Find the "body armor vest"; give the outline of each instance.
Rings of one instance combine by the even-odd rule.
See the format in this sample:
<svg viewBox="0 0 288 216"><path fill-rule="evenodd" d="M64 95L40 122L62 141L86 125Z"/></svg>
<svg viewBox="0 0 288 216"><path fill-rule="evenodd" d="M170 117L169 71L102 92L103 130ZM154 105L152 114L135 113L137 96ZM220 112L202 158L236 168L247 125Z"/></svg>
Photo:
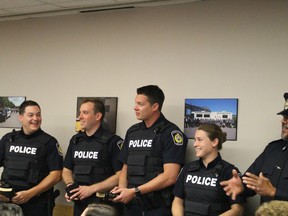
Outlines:
<svg viewBox="0 0 288 216"><path fill-rule="evenodd" d="M188 167L187 172L185 176L184 182L185 204L185 215L190 216L203 215L216 216L230 209L230 205L229 201L222 188L218 183L223 180L221 177L221 172L226 168L231 165L222 161L216 165L214 169L206 170L200 168L199 160L191 163L190 167Z"/></svg>
<svg viewBox="0 0 288 216"><path fill-rule="evenodd" d="M8 141L5 145L5 152L4 169L2 175L2 180L11 187L12 187L16 190L21 190L28 189L35 186L45 178L49 173L48 168L46 164L46 156L47 152L46 148L46 144L49 140L52 137L45 133L41 133L40 135L26 139L20 136L19 132L13 131L10 136Z"/></svg>
<svg viewBox="0 0 288 216"><path fill-rule="evenodd" d="M128 154L127 164L128 168L127 172L127 176L128 182L131 187L140 185L145 183L153 179L159 174L163 172L162 148L162 144L160 143L161 133L166 127L164 121L152 127L147 129L141 129L141 123L134 125L131 129L127 137L128 148L129 156Z"/></svg>
<svg viewBox="0 0 288 216"><path fill-rule="evenodd" d="M109 142L113 135L108 132L104 131L104 132L100 139L96 140L95 139L91 140L84 138L85 134L81 132L74 137L73 145L72 149L73 157L74 168L73 170L75 181L79 184L85 185L89 185L100 182L106 179L114 174L114 172L111 164L111 160L109 152Z"/></svg>

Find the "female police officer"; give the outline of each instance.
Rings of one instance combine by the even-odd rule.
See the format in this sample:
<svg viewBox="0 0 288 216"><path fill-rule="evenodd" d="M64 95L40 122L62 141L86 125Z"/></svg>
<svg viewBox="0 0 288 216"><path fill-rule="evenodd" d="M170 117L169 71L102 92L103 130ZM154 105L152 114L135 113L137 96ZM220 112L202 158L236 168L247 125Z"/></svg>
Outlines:
<svg viewBox="0 0 288 216"><path fill-rule="evenodd" d="M195 132L195 140L194 144L196 155L199 159L199 160L191 162L185 165L178 179L174 188L173 193L175 196L172 207L172 212L174 216L184 215L241 215L243 211L243 207L241 204L244 200L239 197L234 201L225 194L225 192L219 184L220 181L231 177L231 173L234 166L222 159L218 151L222 148L222 143L226 141L226 133L222 131L220 127L214 124L201 124Z"/></svg>

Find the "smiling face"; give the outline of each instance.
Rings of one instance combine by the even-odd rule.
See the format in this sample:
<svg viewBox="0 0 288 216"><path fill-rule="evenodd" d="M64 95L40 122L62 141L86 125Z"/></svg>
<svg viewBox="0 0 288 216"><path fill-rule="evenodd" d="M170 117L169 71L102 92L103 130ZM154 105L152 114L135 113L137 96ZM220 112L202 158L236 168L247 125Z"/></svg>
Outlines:
<svg viewBox="0 0 288 216"><path fill-rule="evenodd" d="M196 156L197 157L202 159L205 165L206 165L217 157L218 153L217 144L218 146L218 140L217 138L212 141L204 130L196 130L194 140L194 145Z"/></svg>
<svg viewBox="0 0 288 216"><path fill-rule="evenodd" d="M81 129L85 130L88 135L92 135L97 129L100 126L101 122L101 118L102 114L99 112L95 113L94 110L94 104L91 102L86 102L88 103L83 103L80 107L80 112L79 117L81 128Z"/></svg>
<svg viewBox="0 0 288 216"><path fill-rule="evenodd" d="M287 140L288 140L288 116L283 116L283 119L281 121L282 125L282 129L281 134L282 139Z"/></svg>
<svg viewBox="0 0 288 216"><path fill-rule="evenodd" d="M24 113L19 115L19 120L21 123L23 128L23 132L28 135L32 134L38 130L40 129L41 124L42 120L41 113L41 109L37 106L27 106L25 109Z"/></svg>

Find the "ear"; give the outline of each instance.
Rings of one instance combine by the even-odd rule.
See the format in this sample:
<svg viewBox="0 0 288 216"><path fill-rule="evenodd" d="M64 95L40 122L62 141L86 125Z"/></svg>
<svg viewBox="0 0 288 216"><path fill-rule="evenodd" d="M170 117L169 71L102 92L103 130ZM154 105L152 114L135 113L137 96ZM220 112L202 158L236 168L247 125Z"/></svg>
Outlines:
<svg viewBox="0 0 288 216"><path fill-rule="evenodd" d="M95 116L96 116L96 120L99 121L100 121L100 120L102 117L102 113L98 112L97 112Z"/></svg>
<svg viewBox="0 0 288 216"><path fill-rule="evenodd" d="M23 115L19 115L18 118L18 119L21 123L23 119Z"/></svg>
<svg viewBox="0 0 288 216"><path fill-rule="evenodd" d="M219 142L219 140L220 139L216 138L212 141L212 146L215 147L217 147Z"/></svg>
<svg viewBox="0 0 288 216"><path fill-rule="evenodd" d="M159 108L159 104L158 103L154 103L152 106L152 110L155 111L157 111Z"/></svg>

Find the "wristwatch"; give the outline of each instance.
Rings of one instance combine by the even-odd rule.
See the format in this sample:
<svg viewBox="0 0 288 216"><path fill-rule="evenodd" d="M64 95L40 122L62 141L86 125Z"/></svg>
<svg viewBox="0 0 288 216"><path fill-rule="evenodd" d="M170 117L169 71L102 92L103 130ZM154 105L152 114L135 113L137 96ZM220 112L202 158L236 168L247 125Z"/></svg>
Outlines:
<svg viewBox="0 0 288 216"><path fill-rule="evenodd" d="M135 192L136 198L140 198L141 196L141 192L138 187L133 188L135 189Z"/></svg>

